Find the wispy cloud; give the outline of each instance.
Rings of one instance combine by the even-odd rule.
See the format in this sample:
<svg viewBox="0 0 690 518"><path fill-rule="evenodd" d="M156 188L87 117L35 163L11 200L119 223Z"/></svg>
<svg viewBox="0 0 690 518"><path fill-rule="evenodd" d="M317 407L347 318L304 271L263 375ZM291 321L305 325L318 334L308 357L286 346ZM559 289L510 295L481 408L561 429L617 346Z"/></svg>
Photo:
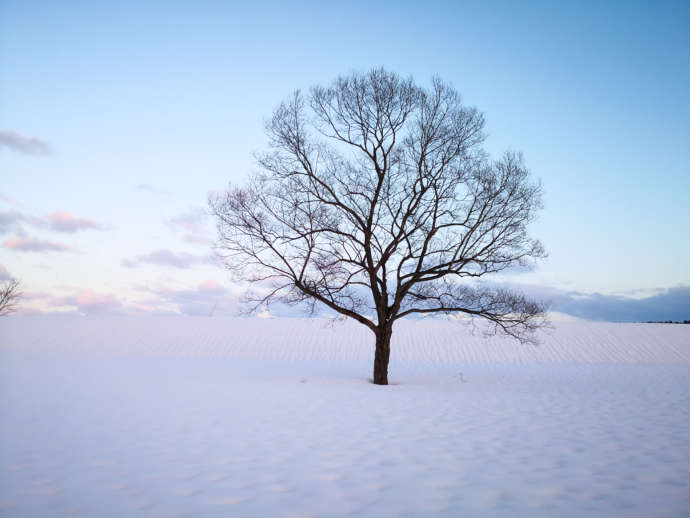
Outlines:
<svg viewBox="0 0 690 518"><path fill-rule="evenodd" d="M87 289L79 289L68 295L58 296L45 292L28 292L24 295L24 299L28 301L40 301L51 311L75 311L84 315L103 314L122 314L126 312L125 306L118 297L110 293L102 293Z"/></svg>
<svg viewBox="0 0 690 518"><path fill-rule="evenodd" d="M6 148L23 154L37 156L48 156L54 154L52 147L46 141L33 137L26 137L11 131L4 130L0 130L0 148Z"/></svg>
<svg viewBox="0 0 690 518"><path fill-rule="evenodd" d="M154 296L145 303L151 306L167 306L172 307L178 312L185 315L204 316L211 316L215 314L234 314L237 306L238 297L231 291L213 280L207 280L202 282L194 288L188 289L174 289L167 286L149 287L140 287L139 290Z"/></svg>
<svg viewBox="0 0 690 518"><path fill-rule="evenodd" d="M187 289L174 289L167 286L150 287L142 285L136 289L143 295L135 300L126 301L112 293L97 292L89 289L65 288L68 294L59 296L44 292L29 292L24 299L38 302L40 306L54 312L76 312L84 315L127 314L131 315L154 314L178 314L200 316L211 316L215 314L233 314L236 298L233 292L211 279L199 283L196 287Z"/></svg>
<svg viewBox="0 0 690 518"><path fill-rule="evenodd" d="M123 259L122 265L129 268L136 267L146 263L164 266L168 266L183 269L187 269L196 264L209 262L211 258L204 256L199 256L181 252L173 252L167 249L159 249L150 253L138 255L131 259Z"/></svg>
<svg viewBox="0 0 690 518"><path fill-rule="evenodd" d="M89 290L82 290L75 296L66 298L65 305L74 305L80 313L89 314L114 313L120 313L123 309L123 304L115 295L108 293L99 293Z"/></svg>
<svg viewBox="0 0 690 518"><path fill-rule="evenodd" d="M9 210L7 211L0 211L0 234L13 233L21 237L27 235L22 224L27 224L41 228L47 228L53 231L64 233L74 233L81 230L92 229L105 230L104 226L90 219L75 216L67 211L61 211L55 212L43 218L26 214L17 210Z"/></svg>
<svg viewBox="0 0 690 518"><path fill-rule="evenodd" d="M61 243L40 240L32 237L15 237L7 239L3 242L3 246L8 249L12 250L30 252L74 252L74 249Z"/></svg>
<svg viewBox="0 0 690 518"><path fill-rule="evenodd" d="M13 233L22 236L26 235L23 225L25 223L41 226L44 224L42 219L27 215L17 210L10 210L8 211L0 211L0 234Z"/></svg>
<svg viewBox="0 0 690 518"><path fill-rule="evenodd" d="M187 242L195 244L209 245L213 242L209 235L206 223L208 220L208 215L204 208L195 208L180 214L166 221L167 226L174 232L182 235L182 238Z"/></svg>
<svg viewBox="0 0 690 518"><path fill-rule="evenodd" d="M28 291L23 294L23 300L27 302L17 312L24 315L38 314L81 315L85 316L98 315L133 315L156 314L174 314L175 312L157 307L127 302L113 293L101 292L83 288L62 286L67 294L59 295L43 291Z"/></svg>
<svg viewBox="0 0 690 518"><path fill-rule="evenodd" d="M90 219L77 217L73 216L70 212L63 211L59 212L55 212L46 217L46 221L50 229L54 231L68 233L74 233L80 230L91 229L104 230L103 226Z"/></svg>

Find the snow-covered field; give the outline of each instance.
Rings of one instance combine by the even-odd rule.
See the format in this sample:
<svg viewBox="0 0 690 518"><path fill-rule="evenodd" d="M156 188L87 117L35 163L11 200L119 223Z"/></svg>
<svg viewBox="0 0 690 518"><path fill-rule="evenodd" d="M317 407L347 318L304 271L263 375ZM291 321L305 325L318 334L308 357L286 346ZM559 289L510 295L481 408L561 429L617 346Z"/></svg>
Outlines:
<svg viewBox="0 0 690 518"><path fill-rule="evenodd" d="M473 517L690 516L690 325L561 323L543 333L538 348L482 335L455 321L400 321L394 329L389 388L370 385L373 335L359 324L292 319L10 317L0 320L0 516L25 517L93 516L192 517L424 516Z"/></svg>

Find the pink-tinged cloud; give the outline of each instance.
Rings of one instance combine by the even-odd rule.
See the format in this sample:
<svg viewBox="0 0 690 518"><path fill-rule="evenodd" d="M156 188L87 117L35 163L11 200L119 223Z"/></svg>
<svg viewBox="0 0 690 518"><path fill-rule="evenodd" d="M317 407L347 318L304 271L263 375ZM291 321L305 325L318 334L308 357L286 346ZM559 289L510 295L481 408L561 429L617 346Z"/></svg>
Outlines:
<svg viewBox="0 0 690 518"><path fill-rule="evenodd" d="M123 306L117 297L111 294L105 294L93 292L89 290L82 290L77 296L77 306L80 312L90 314L94 313L117 312L122 309Z"/></svg>
<svg viewBox="0 0 690 518"><path fill-rule="evenodd" d="M3 246L8 249L12 250L30 252L73 252L74 250L66 245L59 243L39 240L31 237L16 237L7 239L3 242Z"/></svg>
<svg viewBox="0 0 690 518"><path fill-rule="evenodd" d="M51 213L46 219L50 228L51 229L58 232L74 233L80 230L91 229L98 229L102 231L103 227L97 223L89 219L76 217L69 212L63 211Z"/></svg>
<svg viewBox="0 0 690 518"><path fill-rule="evenodd" d="M62 307L75 306L80 313L89 315L92 314L102 314L106 313L117 314L122 313L124 309L122 302L114 295L110 293L101 293L86 289L87 290L79 290L76 294L60 297L51 297L49 304L57 308Z"/></svg>
<svg viewBox="0 0 690 518"><path fill-rule="evenodd" d="M54 153L52 148L46 141L36 138L23 136L11 131L4 130L0 130L0 148L6 148L23 154L37 156L48 156Z"/></svg>
<svg viewBox="0 0 690 518"><path fill-rule="evenodd" d="M24 293L23 300L27 302L34 302L38 304L28 304L22 307L21 315L30 312L49 314L101 315L138 315L144 313L162 313L156 308L146 308L137 303L127 305L114 294L94 291L89 289L82 289L70 287L71 294L63 295L56 295L46 292L37 291Z"/></svg>
<svg viewBox="0 0 690 518"><path fill-rule="evenodd" d="M91 219L76 217L67 211L59 211L51 214L44 218L35 217L16 210L7 210L5 211L0 211L0 234L7 233L13 233L21 237L26 235L22 224L27 224L42 228L48 228L53 231L67 233L74 233L80 230L91 229L97 229L102 230L105 228Z"/></svg>
<svg viewBox="0 0 690 518"><path fill-rule="evenodd" d="M207 262L208 258L194 255L182 252L178 254L167 249L160 249L147 254L142 254L137 256L132 259L126 259L122 261L122 265L129 268L137 267L144 263L159 265L164 266L169 266L182 269L188 269L193 265L199 263Z"/></svg>

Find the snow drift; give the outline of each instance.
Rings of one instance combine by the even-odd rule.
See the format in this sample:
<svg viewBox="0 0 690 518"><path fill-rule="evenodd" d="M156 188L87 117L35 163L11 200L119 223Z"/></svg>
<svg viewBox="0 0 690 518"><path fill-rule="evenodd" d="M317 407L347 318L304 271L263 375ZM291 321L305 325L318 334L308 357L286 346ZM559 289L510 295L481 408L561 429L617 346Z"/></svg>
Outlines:
<svg viewBox="0 0 690 518"><path fill-rule="evenodd" d="M390 370L391 387L370 385L374 335L358 324L295 319L10 317L0 322L0 516L59 516L459 516L684 516L690 508L690 326L562 322L542 333L540 346L520 345L457 322L422 320L399 322L394 329Z"/></svg>

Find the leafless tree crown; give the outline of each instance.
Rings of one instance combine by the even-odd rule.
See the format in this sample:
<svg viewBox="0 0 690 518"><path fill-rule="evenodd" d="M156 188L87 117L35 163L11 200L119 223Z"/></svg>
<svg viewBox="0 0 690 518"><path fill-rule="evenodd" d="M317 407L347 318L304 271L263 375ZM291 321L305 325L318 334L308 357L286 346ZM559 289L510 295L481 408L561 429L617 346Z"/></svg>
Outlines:
<svg viewBox="0 0 690 518"><path fill-rule="evenodd" d="M254 299L256 305L276 300L288 303L320 303L375 330L409 314L459 313L484 317L506 332L521 339L539 323L544 307L508 290L487 288L473 280L517 266L526 266L545 255L541 244L527 235L527 226L541 207L541 185L532 181L520 154L507 153L497 161L491 161L482 149L484 118L476 109L464 106L456 90L436 77L428 90L410 80L380 69L339 78L329 87L313 87L307 95L297 91L277 108L266 126L271 150L257 157L261 172L252 176L245 187L234 187L209 201L217 220L219 235L218 248L228 267L241 279L259 283L266 291Z"/></svg>
<svg viewBox="0 0 690 518"><path fill-rule="evenodd" d="M0 284L0 316L4 316L16 311L21 294L19 290L20 282L15 279L11 279Z"/></svg>

